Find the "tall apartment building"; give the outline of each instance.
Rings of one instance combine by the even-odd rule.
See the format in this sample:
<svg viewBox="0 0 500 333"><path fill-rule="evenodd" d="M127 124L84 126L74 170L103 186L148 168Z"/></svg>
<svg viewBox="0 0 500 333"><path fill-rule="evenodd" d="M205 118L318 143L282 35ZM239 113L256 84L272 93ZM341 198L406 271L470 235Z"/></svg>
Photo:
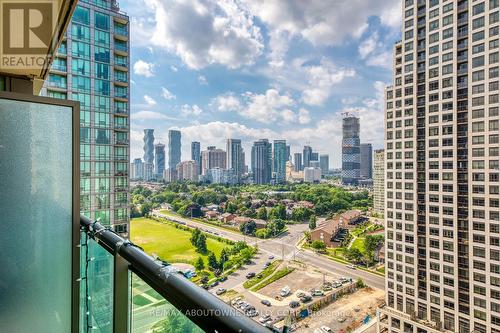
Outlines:
<svg viewBox="0 0 500 333"><path fill-rule="evenodd" d="M302 154L300 153L294 153L294 171L297 172L301 171L303 170L302 161Z"/></svg>
<svg viewBox="0 0 500 333"><path fill-rule="evenodd" d="M227 139L226 150L226 154L227 158L226 165L227 169L233 169L239 183L240 178L244 172L245 165L244 164L244 152L241 143L241 139Z"/></svg>
<svg viewBox="0 0 500 333"><path fill-rule="evenodd" d="M286 140L274 140L273 163L273 175L274 181L278 184L284 183L286 179L286 171L287 153L287 149Z"/></svg>
<svg viewBox="0 0 500 333"><path fill-rule="evenodd" d="M218 149L214 146L209 146L206 150L201 152L202 174L206 175L208 170L216 168L226 169L226 162L227 156L225 151L221 149Z"/></svg>
<svg viewBox="0 0 500 333"><path fill-rule="evenodd" d="M155 160L154 165L155 175L156 179L162 179L165 168L165 145L161 143L159 143L154 146L155 154Z"/></svg>
<svg viewBox="0 0 500 333"><path fill-rule="evenodd" d="M144 133L143 140L144 143L143 148L144 153L143 158L144 161L143 166L143 178L145 181L149 181L153 179L154 173L154 129L144 129Z"/></svg>
<svg viewBox="0 0 500 333"><path fill-rule="evenodd" d="M141 158L137 158L132 161L130 168L130 179L132 180L136 180L143 179L144 164Z"/></svg>
<svg viewBox="0 0 500 333"><path fill-rule="evenodd" d="M179 180L183 180L198 181L198 166L196 162L192 160L188 160L190 161L184 161L179 163L176 168L177 172L177 179Z"/></svg>
<svg viewBox="0 0 500 333"><path fill-rule="evenodd" d="M201 146L200 142L193 141L195 142L191 142L191 160L195 161L197 165L198 173L198 175L201 175Z"/></svg>
<svg viewBox="0 0 500 333"><path fill-rule="evenodd" d="M169 170L175 170L177 165L181 162L181 132L177 130L169 130L168 135L168 164Z"/></svg>
<svg viewBox="0 0 500 333"><path fill-rule="evenodd" d="M380 214L384 214L385 200L385 152L382 148L381 150L375 150L374 153L373 183L373 208L376 213Z"/></svg>
<svg viewBox="0 0 500 333"><path fill-rule="evenodd" d="M329 172L329 155L327 154L321 154L319 158L320 160L320 166L322 175L327 175Z"/></svg>
<svg viewBox="0 0 500 333"><path fill-rule="evenodd" d="M304 167L308 167L310 166L310 162L312 159L312 153L313 155L312 147L308 146L304 146L303 149L302 159L303 161L303 169Z"/></svg>
<svg viewBox="0 0 500 333"><path fill-rule="evenodd" d="M371 179L372 179L373 175L373 151L372 144L368 143L363 143L361 144L360 145L360 178Z"/></svg>
<svg viewBox="0 0 500 333"><path fill-rule="evenodd" d="M271 180L272 168L272 146L268 139L262 139L255 142L252 147L251 156L251 167L253 175L253 182L256 184L269 184Z"/></svg>
<svg viewBox="0 0 500 333"><path fill-rule="evenodd" d="M356 185L360 177L360 140L359 136L360 128L359 119L353 115L349 114L344 114L343 121L342 157L342 183L346 185Z"/></svg>
<svg viewBox="0 0 500 333"><path fill-rule="evenodd" d="M379 310L379 330L395 332L467 332L500 333L500 268L499 113L498 109L499 65L499 0L420 1L405 0L403 4L403 40L395 45L394 60L394 83L386 91L386 209L386 307Z"/></svg>
<svg viewBox="0 0 500 333"><path fill-rule="evenodd" d="M128 235L129 207L129 111L129 17L118 10L116 1L90 1L79 1L67 30L66 35L55 57L47 80L40 94L51 97L79 101L80 105L80 155L81 177L80 181L81 197L80 207L83 214L93 219L100 219L101 223L110 226L124 235Z"/></svg>

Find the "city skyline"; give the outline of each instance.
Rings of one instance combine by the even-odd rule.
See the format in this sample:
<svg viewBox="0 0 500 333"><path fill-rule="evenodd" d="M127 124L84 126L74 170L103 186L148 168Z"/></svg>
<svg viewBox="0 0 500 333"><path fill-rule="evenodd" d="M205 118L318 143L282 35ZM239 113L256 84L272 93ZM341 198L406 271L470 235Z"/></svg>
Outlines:
<svg viewBox="0 0 500 333"><path fill-rule="evenodd" d="M306 9L299 3L291 2L280 9L284 17L279 17L275 10L280 6L269 0L270 11L265 10L265 2L259 1L234 3L235 11L230 13L229 4L192 1L173 1L167 8L162 1L126 1L121 4L122 10L134 12L135 25L131 25L131 77L132 81L131 130L131 156L140 156L142 128L154 128L159 140L166 143L169 128L183 131L182 146L184 160L189 154L189 146L192 141L207 142L218 147L224 147L226 138L241 138L248 161L252 142L262 138L286 140L292 147L292 154L306 143L314 146L320 154L330 154L332 167L340 167L341 113L358 109L361 121L373 124L361 130L361 142L372 142L374 150L383 148L383 89L391 80L391 58L393 42L400 39L400 26L401 4L400 0L372 1L369 6L341 1L333 11L321 1L310 1ZM203 44L220 51L218 58L204 48L192 48L197 42L193 37L172 34L172 22L188 22L193 36L205 34L200 29L212 32L212 37ZM229 31L253 29L248 40L237 33L230 42L223 44L223 32L209 24L217 19L228 19ZM321 39L314 33L323 23L328 30ZM347 11L353 18L347 22L337 15ZM196 15L192 9L197 4L204 9L204 14ZM293 30L280 21L289 16ZM304 15L295 15L297 10L304 11Z"/></svg>

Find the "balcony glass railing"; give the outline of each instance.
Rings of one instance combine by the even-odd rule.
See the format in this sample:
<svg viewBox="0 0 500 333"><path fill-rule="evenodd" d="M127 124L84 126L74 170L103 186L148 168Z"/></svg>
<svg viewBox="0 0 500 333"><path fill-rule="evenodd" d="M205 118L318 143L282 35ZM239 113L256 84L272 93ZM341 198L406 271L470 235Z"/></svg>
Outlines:
<svg viewBox="0 0 500 333"><path fill-rule="evenodd" d="M85 243L82 247L89 250L82 251L82 271L86 271L86 276L93 274L100 278L100 284L89 283L81 298L86 301L81 308L81 315L87 319L81 324L91 326L93 331L108 332L125 332L129 330L133 333L146 332L234 332L271 332L267 329L235 310L212 294L191 282L165 262L153 259L132 243L120 237L112 230L82 216L80 222L84 235ZM89 253L94 244L107 254L98 253L93 257ZM86 264L96 262L94 267L90 267Z"/></svg>

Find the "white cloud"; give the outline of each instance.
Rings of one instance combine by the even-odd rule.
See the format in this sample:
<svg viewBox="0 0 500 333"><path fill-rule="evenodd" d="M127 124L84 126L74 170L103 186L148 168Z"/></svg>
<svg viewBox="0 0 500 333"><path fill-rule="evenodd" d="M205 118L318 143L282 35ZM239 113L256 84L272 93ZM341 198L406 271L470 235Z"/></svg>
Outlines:
<svg viewBox="0 0 500 333"><path fill-rule="evenodd" d="M158 112L150 111L139 111L139 112L131 114L131 118L132 122L135 121L156 120L171 120L175 118L173 118Z"/></svg>
<svg viewBox="0 0 500 333"><path fill-rule="evenodd" d="M388 50L384 44L380 39L378 33L375 32L366 39L359 45L358 50L360 57L365 61L368 66L381 67L389 69L393 68L392 67L392 49Z"/></svg>
<svg viewBox="0 0 500 333"><path fill-rule="evenodd" d="M245 7L235 0L211 1L189 0L174 0L169 2L158 0L150 0L146 3L155 14L155 29L151 42L155 45L162 47L179 56L188 67L195 69L199 69L211 64L220 64L233 69L253 63L262 52L264 46L260 30L253 22L253 17Z"/></svg>
<svg viewBox="0 0 500 333"><path fill-rule="evenodd" d="M153 63L149 63L142 60L139 60L134 63L133 67L134 71L135 74L147 77L151 77L154 76L154 69L155 65Z"/></svg>
<svg viewBox="0 0 500 333"><path fill-rule="evenodd" d="M398 28L401 21L401 0L335 0L334 6L331 1L319 0L291 0L287 1L279 0L244 0L252 13L269 26L270 46L272 51L271 64L281 64L281 57L287 49L286 43L295 35L310 42L315 46L331 46L341 44L347 37L360 38L368 28L368 19L376 15L386 27Z"/></svg>
<svg viewBox="0 0 500 333"><path fill-rule="evenodd" d="M156 105L157 103L153 98L148 95L144 95L144 99L147 104L147 105L151 107Z"/></svg>
<svg viewBox="0 0 500 333"><path fill-rule="evenodd" d="M292 97L286 94L281 94L277 89L269 89L263 94L259 94L251 92L247 92L238 97L233 94L220 95L213 99L211 104L217 110L221 112L234 112L245 118L254 120L263 123L271 123L269 122L288 124L292 123L307 124L310 120L309 111L303 108L297 111L293 110L296 105L296 103Z"/></svg>
<svg viewBox="0 0 500 333"><path fill-rule="evenodd" d="M239 99L233 95L219 95L221 96L217 96L214 100L215 105L218 111L225 112L238 112L243 108Z"/></svg>
<svg viewBox="0 0 500 333"><path fill-rule="evenodd" d="M172 71L177 72L178 70L178 68L176 66L172 65L170 67Z"/></svg>
<svg viewBox="0 0 500 333"><path fill-rule="evenodd" d="M162 97L168 100L176 99L176 96L166 88L164 87L162 87L162 94L161 92Z"/></svg>
<svg viewBox="0 0 500 333"><path fill-rule="evenodd" d="M199 75L198 78L198 82L203 85L208 85L208 82L205 76L201 75Z"/></svg>
<svg viewBox="0 0 500 333"><path fill-rule="evenodd" d="M356 73L354 69L350 68L337 68L330 60L322 59L320 65L314 65L303 67L308 81L309 87L302 92L302 99L305 104L319 106L324 104L331 95L334 85L335 85L341 82L346 78L355 76Z"/></svg>
<svg viewBox="0 0 500 333"><path fill-rule="evenodd" d="M188 117L189 116L199 116L203 111L197 104L191 105L185 104L181 106L181 112L184 116Z"/></svg>

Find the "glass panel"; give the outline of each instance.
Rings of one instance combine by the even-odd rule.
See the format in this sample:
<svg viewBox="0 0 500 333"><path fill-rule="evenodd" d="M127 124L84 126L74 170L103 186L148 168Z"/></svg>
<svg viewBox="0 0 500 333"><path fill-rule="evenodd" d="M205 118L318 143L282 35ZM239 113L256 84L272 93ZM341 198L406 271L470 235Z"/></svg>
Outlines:
<svg viewBox="0 0 500 333"><path fill-rule="evenodd" d="M5 332L29 332L66 333L71 331L72 201L72 108L68 107L20 101L0 100L0 203L0 210L2 214L0 226L0 331Z"/></svg>
<svg viewBox="0 0 500 333"><path fill-rule="evenodd" d="M133 333L153 332L158 333L183 332L198 333L205 332L196 325L136 275L132 273L131 283L132 321L131 325Z"/></svg>
<svg viewBox="0 0 500 333"><path fill-rule="evenodd" d="M88 238L85 233L81 233L81 274L84 278L80 286L80 332L112 333L113 326L112 322L113 316L113 270L114 260L112 255L111 255L93 240ZM87 327L92 328L87 331Z"/></svg>

